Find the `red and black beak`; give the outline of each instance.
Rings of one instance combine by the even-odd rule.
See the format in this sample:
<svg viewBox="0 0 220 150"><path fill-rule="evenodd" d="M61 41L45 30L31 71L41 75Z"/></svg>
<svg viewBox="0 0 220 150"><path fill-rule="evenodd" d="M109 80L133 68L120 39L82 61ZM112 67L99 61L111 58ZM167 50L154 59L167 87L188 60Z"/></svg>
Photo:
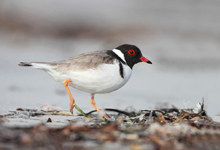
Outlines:
<svg viewBox="0 0 220 150"><path fill-rule="evenodd" d="M152 64L152 62L146 58L142 56L141 58L140 56L140 60L143 62L145 62L149 64Z"/></svg>

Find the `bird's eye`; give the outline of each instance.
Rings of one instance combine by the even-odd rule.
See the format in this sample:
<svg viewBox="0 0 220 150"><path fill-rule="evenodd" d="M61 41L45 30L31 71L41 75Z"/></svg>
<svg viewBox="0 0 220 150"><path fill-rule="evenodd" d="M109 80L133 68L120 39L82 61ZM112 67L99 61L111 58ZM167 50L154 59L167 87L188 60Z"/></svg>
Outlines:
<svg viewBox="0 0 220 150"><path fill-rule="evenodd" d="M128 54L131 55L135 55L135 51L131 49L131 50L128 51Z"/></svg>

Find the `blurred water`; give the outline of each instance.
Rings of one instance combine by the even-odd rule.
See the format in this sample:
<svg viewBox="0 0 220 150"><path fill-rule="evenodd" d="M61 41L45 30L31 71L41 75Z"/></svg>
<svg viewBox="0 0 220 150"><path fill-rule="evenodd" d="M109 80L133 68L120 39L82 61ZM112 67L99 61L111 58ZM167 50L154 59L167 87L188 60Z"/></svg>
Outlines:
<svg viewBox="0 0 220 150"><path fill-rule="evenodd" d="M142 51L143 55L152 61L153 65L141 63L134 67L133 74L129 82L122 88L115 92L101 95L95 95L96 104L101 108L106 107L124 109L129 106L133 106L136 110L143 109L154 108L158 102L171 104L177 107L184 107L184 102L189 102L187 107L195 107L197 103L202 101L203 95L205 99L205 105L210 115L213 116L219 112L220 96L219 92L220 86L220 44L219 40L220 30L220 21L218 17L220 10L218 6L219 2L215 1L210 2L168 1L171 3L158 1L143 1L139 4L130 1L113 3L100 3L100 1L86 3L79 1L70 1L62 2L54 1L53 5L48 1L45 3L41 1L33 3L26 1L22 1L16 4L11 1L2 1L1 4L1 15L7 12L18 12L18 18L23 15L29 24L29 28L24 31L16 26L12 26L17 30L11 30L3 26L0 29L0 79L1 83L0 88L0 110L4 112L15 109L19 107L38 108L46 103L53 104L60 106L64 109L69 109L69 98L62 84L54 82L52 78L43 71L29 68L22 68L16 65L21 61L53 61L66 59L81 53L94 50L111 49L123 43L136 44ZM93 108L90 104L90 94L72 89L72 92L78 106L87 112ZM89 30L83 31L72 37L64 38L53 33L62 27L71 26L77 30L81 24L89 26ZM51 32L46 32L49 28ZM44 9L40 9L42 5Z"/></svg>

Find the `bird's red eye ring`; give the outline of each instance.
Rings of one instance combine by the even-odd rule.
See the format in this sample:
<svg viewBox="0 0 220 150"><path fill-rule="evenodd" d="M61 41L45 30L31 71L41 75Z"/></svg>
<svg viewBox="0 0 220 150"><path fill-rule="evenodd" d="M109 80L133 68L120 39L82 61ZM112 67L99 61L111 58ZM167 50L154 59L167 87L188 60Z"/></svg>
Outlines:
<svg viewBox="0 0 220 150"><path fill-rule="evenodd" d="M135 51L132 49L128 51L128 54L131 55L135 55Z"/></svg>

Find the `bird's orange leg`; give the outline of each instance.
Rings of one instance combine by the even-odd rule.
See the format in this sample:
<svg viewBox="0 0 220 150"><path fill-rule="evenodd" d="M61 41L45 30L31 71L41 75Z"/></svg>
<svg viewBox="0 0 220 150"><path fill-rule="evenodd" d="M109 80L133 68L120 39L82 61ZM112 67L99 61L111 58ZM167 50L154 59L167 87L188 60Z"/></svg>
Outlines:
<svg viewBox="0 0 220 150"><path fill-rule="evenodd" d="M99 108L97 106L94 100L94 94L92 94L91 101L90 101L92 105L97 111L99 113L101 113ZM102 114L102 117L105 117L101 119L103 119L106 118L104 119L111 120L109 118Z"/></svg>
<svg viewBox="0 0 220 150"><path fill-rule="evenodd" d="M64 81L64 85L67 91L70 98L70 112L73 113L73 109L75 106L75 101L71 94L70 89L69 91L68 83L73 81L70 79L68 79Z"/></svg>

